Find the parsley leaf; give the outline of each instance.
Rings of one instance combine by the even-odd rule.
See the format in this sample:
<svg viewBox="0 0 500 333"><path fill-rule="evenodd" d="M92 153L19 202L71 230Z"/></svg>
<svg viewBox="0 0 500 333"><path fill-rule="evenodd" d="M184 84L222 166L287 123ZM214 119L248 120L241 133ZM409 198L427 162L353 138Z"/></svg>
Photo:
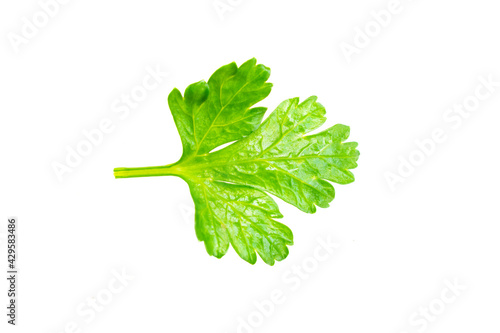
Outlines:
<svg viewBox="0 0 500 333"><path fill-rule="evenodd" d="M234 62L218 69L207 82L201 81L188 86L183 95L175 88L168 97L169 106L182 141L183 155L177 163L163 166L139 168L115 168L114 173L116 178L159 176L174 175L182 178L188 183L195 205L195 228L198 239L204 242L207 252L220 259L227 251L230 243L241 258L252 264L257 260L256 252L270 266L288 256L288 245L293 245L293 236L290 228L274 220L282 217L276 203L267 193L271 194L308 213L314 213L317 207L327 208L334 197L336 192L330 182L345 184L353 182L354 177L350 170L356 167L359 154L356 142L345 142L349 136L349 126L336 125L316 134L305 135L321 126L325 121L325 109L313 96L300 103L298 98L286 99L262 122L266 107L252 107L270 93L272 84L266 82L270 75L269 68L257 64L254 58L237 67ZM233 142L225 148L212 152L218 146Z"/></svg>

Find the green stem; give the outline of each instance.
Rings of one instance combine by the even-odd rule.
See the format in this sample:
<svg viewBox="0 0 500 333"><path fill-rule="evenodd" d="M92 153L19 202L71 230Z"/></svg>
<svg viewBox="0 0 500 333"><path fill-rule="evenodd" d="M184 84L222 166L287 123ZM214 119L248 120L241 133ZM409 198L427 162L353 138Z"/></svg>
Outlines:
<svg viewBox="0 0 500 333"><path fill-rule="evenodd" d="M175 175L179 175L180 171L178 168L173 165L167 165L163 166L144 167L130 168L122 168L124 167L114 169L114 174L115 178L122 178L145 177L162 176Z"/></svg>

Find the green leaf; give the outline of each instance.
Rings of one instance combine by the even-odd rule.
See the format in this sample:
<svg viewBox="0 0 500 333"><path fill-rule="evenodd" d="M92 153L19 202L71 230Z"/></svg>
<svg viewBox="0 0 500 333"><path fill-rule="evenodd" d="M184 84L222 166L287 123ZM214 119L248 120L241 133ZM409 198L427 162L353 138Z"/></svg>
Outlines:
<svg viewBox="0 0 500 333"><path fill-rule="evenodd" d="M205 242L207 252L211 255L220 258L228 251L229 242L239 255L245 260L252 264L256 262L255 250L267 264L273 265L275 261L284 259L288 254L287 245L293 245L293 238L291 230L286 226L272 219L282 217L277 205L267 194L251 187L229 184L222 182L205 179L200 181L188 181L195 204L196 214L196 230L198 239Z"/></svg>
<svg viewBox="0 0 500 333"><path fill-rule="evenodd" d="M266 82L270 75L270 69L262 65L256 65L256 59L251 59L238 68L234 62L222 67L213 74L207 83L202 81L190 85L186 89L183 97L178 89L173 90L168 99L169 105L181 137L184 151L183 158L199 154L204 154L223 144L241 139L251 133L259 126L266 111L264 107L250 108L255 104L268 96L273 85Z"/></svg>
<svg viewBox="0 0 500 333"><path fill-rule="evenodd" d="M263 123L262 118L266 109L252 106L269 95L271 84L266 82L269 76L269 69L252 59L238 67L233 63L222 67L214 73L207 83L200 81L187 87L184 96L175 88L169 96L169 105L182 141L183 155L177 163L163 166L139 168L115 168L115 178L122 178L173 175L181 177L188 183L195 205L195 228L198 239L204 242L207 252L211 255L220 258L226 253L230 243L240 257L252 264L256 262L256 253L270 266L288 256L288 245L293 245L293 236L289 228L275 220L282 217L277 205L267 192L308 213L314 213L317 207L327 208L336 194L331 182L345 184L353 182L354 177L350 170L356 167L359 154L356 142L345 142L349 136L349 126L336 125L316 134L306 135L321 126L325 121L325 109L313 96L300 103L298 98L292 98L281 103ZM237 141L224 148L210 153L214 149L231 141Z"/></svg>

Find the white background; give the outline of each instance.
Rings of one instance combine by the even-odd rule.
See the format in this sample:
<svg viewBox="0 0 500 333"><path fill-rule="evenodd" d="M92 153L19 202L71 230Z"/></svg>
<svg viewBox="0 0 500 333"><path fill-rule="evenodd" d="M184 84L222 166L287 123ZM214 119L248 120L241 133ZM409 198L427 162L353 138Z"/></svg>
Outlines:
<svg viewBox="0 0 500 333"><path fill-rule="evenodd" d="M232 0L231 10L219 15L212 0L186 1L69 0L39 31L16 49L8 38L22 34L23 25L42 9L36 0L3 1L0 6L0 88L0 148L0 217L4 222L0 232L5 233L7 215L18 215L20 244L19 325L13 328L6 324L6 280L0 282L1 332L63 332L74 320L80 329L65 332L237 332L242 319L253 324L240 332L453 332L499 332L500 301L498 184L500 163L498 159L500 87L454 129L443 117L447 109L473 95L482 75L500 81L499 3L490 0L458 1L401 0L399 13L348 62L341 49L342 42L353 44L357 30L374 20L369 12L387 9L389 1L296 1ZM354 184L336 187L337 196L330 207L310 216L279 200L284 222L294 231L294 244L287 259L270 268L259 259L253 267L239 258L232 249L220 260L209 256L194 234L191 198L186 184L176 177L113 179L113 167L159 165L175 162L181 154L181 144L166 102L169 91L209 77L217 68L234 60L239 64L252 57L272 69L273 92L260 104L272 110L285 98L316 95L327 110L327 127L340 122L351 127L351 140L359 142L360 157ZM104 117L113 120L114 130L59 182L51 164L65 161L67 146L75 148L84 138L82 131L95 129ZM388 171L397 174L400 156L406 159L418 149L415 140L427 140L436 128L444 129L447 137L393 192L385 178ZM112 103L141 83L150 66L170 73L125 120L112 111ZM89 298L103 296L117 269L135 277L88 324L76 311ZM314 266L318 237L335 239L341 246L325 259ZM284 301L262 315L253 303L268 300L274 289L283 292ZM446 279L467 287L441 310L441 295L447 292ZM306 263L310 272L295 290L290 280L292 268ZM431 305L438 314L418 325L410 323L416 312ZM0 236L2 271L5 266L5 238Z"/></svg>

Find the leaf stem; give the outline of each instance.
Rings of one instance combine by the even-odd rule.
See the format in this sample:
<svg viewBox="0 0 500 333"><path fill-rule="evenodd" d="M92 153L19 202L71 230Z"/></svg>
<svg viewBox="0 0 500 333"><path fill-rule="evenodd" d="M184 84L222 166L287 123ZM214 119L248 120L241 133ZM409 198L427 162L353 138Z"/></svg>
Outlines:
<svg viewBox="0 0 500 333"><path fill-rule="evenodd" d="M179 167L175 167L175 163L170 165L160 166L144 167L128 168L122 167L114 169L114 174L115 178L123 178L146 177L160 176L179 175L180 173Z"/></svg>

